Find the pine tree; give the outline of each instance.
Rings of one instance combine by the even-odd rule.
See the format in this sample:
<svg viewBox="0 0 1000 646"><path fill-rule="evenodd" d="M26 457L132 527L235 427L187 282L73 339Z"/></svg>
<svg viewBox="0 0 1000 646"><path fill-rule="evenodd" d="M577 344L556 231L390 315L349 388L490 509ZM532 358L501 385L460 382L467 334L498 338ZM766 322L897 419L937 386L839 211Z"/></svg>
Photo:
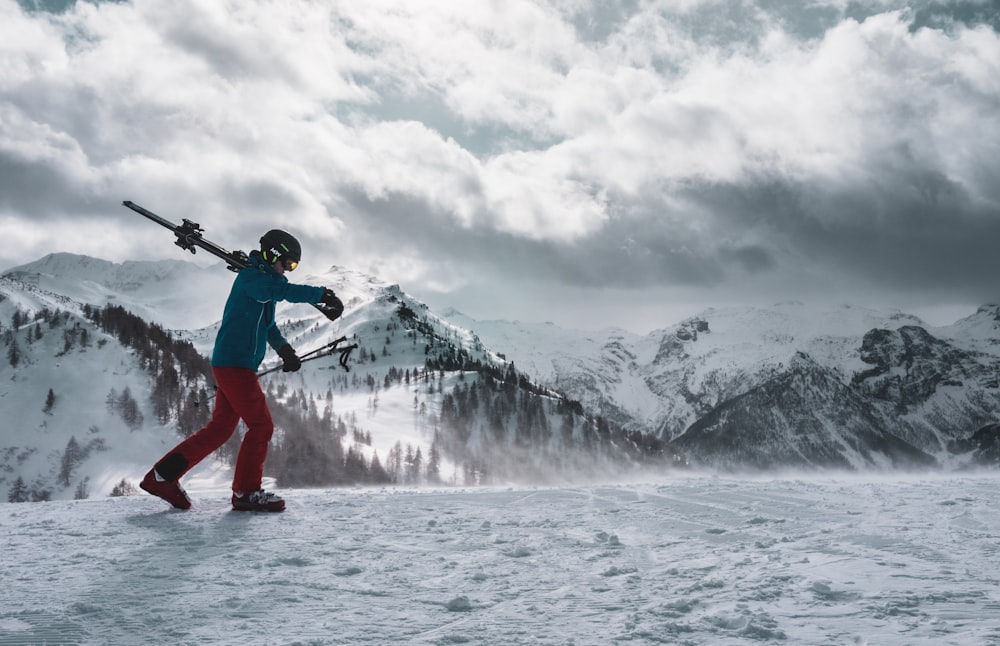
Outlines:
<svg viewBox="0 0 1000 646"><path fill-rule="evenodd" d="M379 484L388 484L392 482L392 480L389 474L382 466L378 456L377 451L375 451L372 458L369 469L369 476L372 483Z"/></svg>
<svg viewBox="0 0 1000 646"><path fill-rule="evenodd" d="M21 360L21 351L17 343L16 338L13 338L8 349L7 357L9 362L12 367L17 368Z"/></svg>
<svg viewBox="0 0 1000 646"><path fill-rule="evenodd" d="M120 482L113 487L109 495L111 497L121 497L135 494L137 491L136 487L129 481L127 479L123 478Z"/></svg>
<svg viewBox="0 0 1000 646"><path fill-rule="evenodd" d="M29 492L22 477L18 476L15 481L14 481L8 494L8 503L16 503L27 502L29 499Z"/></svg>
<svg viewBox="0 0 1000 646"><path fill-rule="evenodd" d="M51 491L47 489L37 489L31 491L31 502L46 502L51 500Z"/></svg>
<svg viewBox="0 0 1000 646"><path fill-rule="evenodd" d="M437 437L432 443L430 449L430 454L427 466L426 478L428 483L433 484L440 484L440 454L437 447Z"/></svg>
<svg viewBox="0 0 1000 646"><path fill-rule="evenodd" d="M79 482L75 491L74 496L74 500L81 500L89 498L89 490L88 486L89 482L89 478L85 478Z"/></svg>
<svg viewBox="0 0 1000 646"><path fill-rule="evenodd" d="M403 456L403 451L401 441L397 441L395 445L390 450L387 457L386 469L392 481L398 483L402 482Z"/></svg>
<svg viewBox="0 0 1000 646"><path fill-rule="evenodd" d="M57 479L60 484L65 487L69 486L73 471L83 460L83 453L75 437L73 435L68 442L63 454L61 462L61 467Z"/></svg>
<svg viewBox="0 0 1000 646"><path fill-rule="evenodd" d="M368 477L368 472L362 451L357 447L352 445L348 450L345 460L344 471L348 482L352 484L358 484L367 481Z"/></svg>
<svg viewBox="0 0 1000 646"><path fill-rule="evenodd" d="M142 426L143 422L143 416L139 408L138 402L134 399L128 386L124 390L121 394L118 401L118 409L123 421L131 430L135 430Z"/></svg>
<svg viewBox="0 0 1000 646"><path fill-rule="evenodd" d="M56 401L56 397L53 390L50 388L48 392L43 410L43 413L50 414L54 406Z"/></svg>
<svg viewBox="0 0 1000 646"><path fill-rule="evenodd" d="M75 335L73 330L64 330L63 334L64 340L64 346L62 352L59 354L64 355L68 353L72 350L75 340Z"/></svg>

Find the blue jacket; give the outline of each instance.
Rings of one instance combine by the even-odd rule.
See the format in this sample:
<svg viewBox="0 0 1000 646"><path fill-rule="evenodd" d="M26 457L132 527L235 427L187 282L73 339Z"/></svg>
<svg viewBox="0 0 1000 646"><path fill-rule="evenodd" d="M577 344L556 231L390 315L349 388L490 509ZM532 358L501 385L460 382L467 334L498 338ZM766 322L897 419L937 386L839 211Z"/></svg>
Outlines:
<svg viewBox="0 0 1000 646"><path fill-rule="evenodd" d="M266 343L276 350L287 342L280 332L275 322L275 306L277 301L320 303L324 292L322 287L293 284L267 264L257 250L250 253L250 264L238 273L225 306L222 320L215 344L211 364L217 367L239 367L257 370L266 353Z"/></svg>

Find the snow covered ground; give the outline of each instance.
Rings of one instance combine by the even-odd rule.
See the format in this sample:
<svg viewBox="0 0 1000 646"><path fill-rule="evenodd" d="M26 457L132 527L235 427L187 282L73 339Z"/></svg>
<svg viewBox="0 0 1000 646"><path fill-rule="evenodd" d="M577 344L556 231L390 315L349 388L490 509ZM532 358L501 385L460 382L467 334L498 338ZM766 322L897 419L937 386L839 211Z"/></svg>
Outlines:
<svg viewBox="0 0 1000 646"><path fill-rule="evenodd" d="M283 514L241 514L230 510L225 489L195 489L193 510L180 512L149 496L0 505L0 644L559 644L1000 644L1000 518L996 476L873 477L738 479L690 475L652 482L549 489L283 490L290 508Z"/></svg>

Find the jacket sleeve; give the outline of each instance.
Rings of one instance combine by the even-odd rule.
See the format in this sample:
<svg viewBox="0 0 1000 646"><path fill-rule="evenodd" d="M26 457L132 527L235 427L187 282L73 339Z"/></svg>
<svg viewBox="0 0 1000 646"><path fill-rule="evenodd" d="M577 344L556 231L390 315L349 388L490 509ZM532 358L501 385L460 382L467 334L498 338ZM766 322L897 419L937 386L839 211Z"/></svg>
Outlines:
<svg viewBox="0 0 1000 646"><path fill-rule="evenodd" d="M271 277L261 272L258 276L254 276L254 280L247 281L246 292L250 297L259 302L278 301L285 301L299 303L319 303L323 296L323 287L318 287L291 283L281 277Z"/></svg>
<svg viewBox="0 0 1000 646"><path fill-rule="evenodd" d="M277 325L275 324L270 326L268 333L268 344L276 351L288 343L281 333Z"/></svg>

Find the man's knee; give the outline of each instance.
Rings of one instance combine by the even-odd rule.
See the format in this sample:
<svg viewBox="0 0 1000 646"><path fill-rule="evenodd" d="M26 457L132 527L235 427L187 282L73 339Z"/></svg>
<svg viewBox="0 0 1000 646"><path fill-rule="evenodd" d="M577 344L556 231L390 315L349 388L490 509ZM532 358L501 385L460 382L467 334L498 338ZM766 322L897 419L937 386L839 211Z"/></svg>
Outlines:
<svg viewBox="0 0 1000 646"><path fill-rule="evenodd" d="M248 431L244 437L244 441L250 440L251 441L266 443L270 441L274 431L274 424L269 419L267 422L257 423L252 425L248 425Z"/></svg>

